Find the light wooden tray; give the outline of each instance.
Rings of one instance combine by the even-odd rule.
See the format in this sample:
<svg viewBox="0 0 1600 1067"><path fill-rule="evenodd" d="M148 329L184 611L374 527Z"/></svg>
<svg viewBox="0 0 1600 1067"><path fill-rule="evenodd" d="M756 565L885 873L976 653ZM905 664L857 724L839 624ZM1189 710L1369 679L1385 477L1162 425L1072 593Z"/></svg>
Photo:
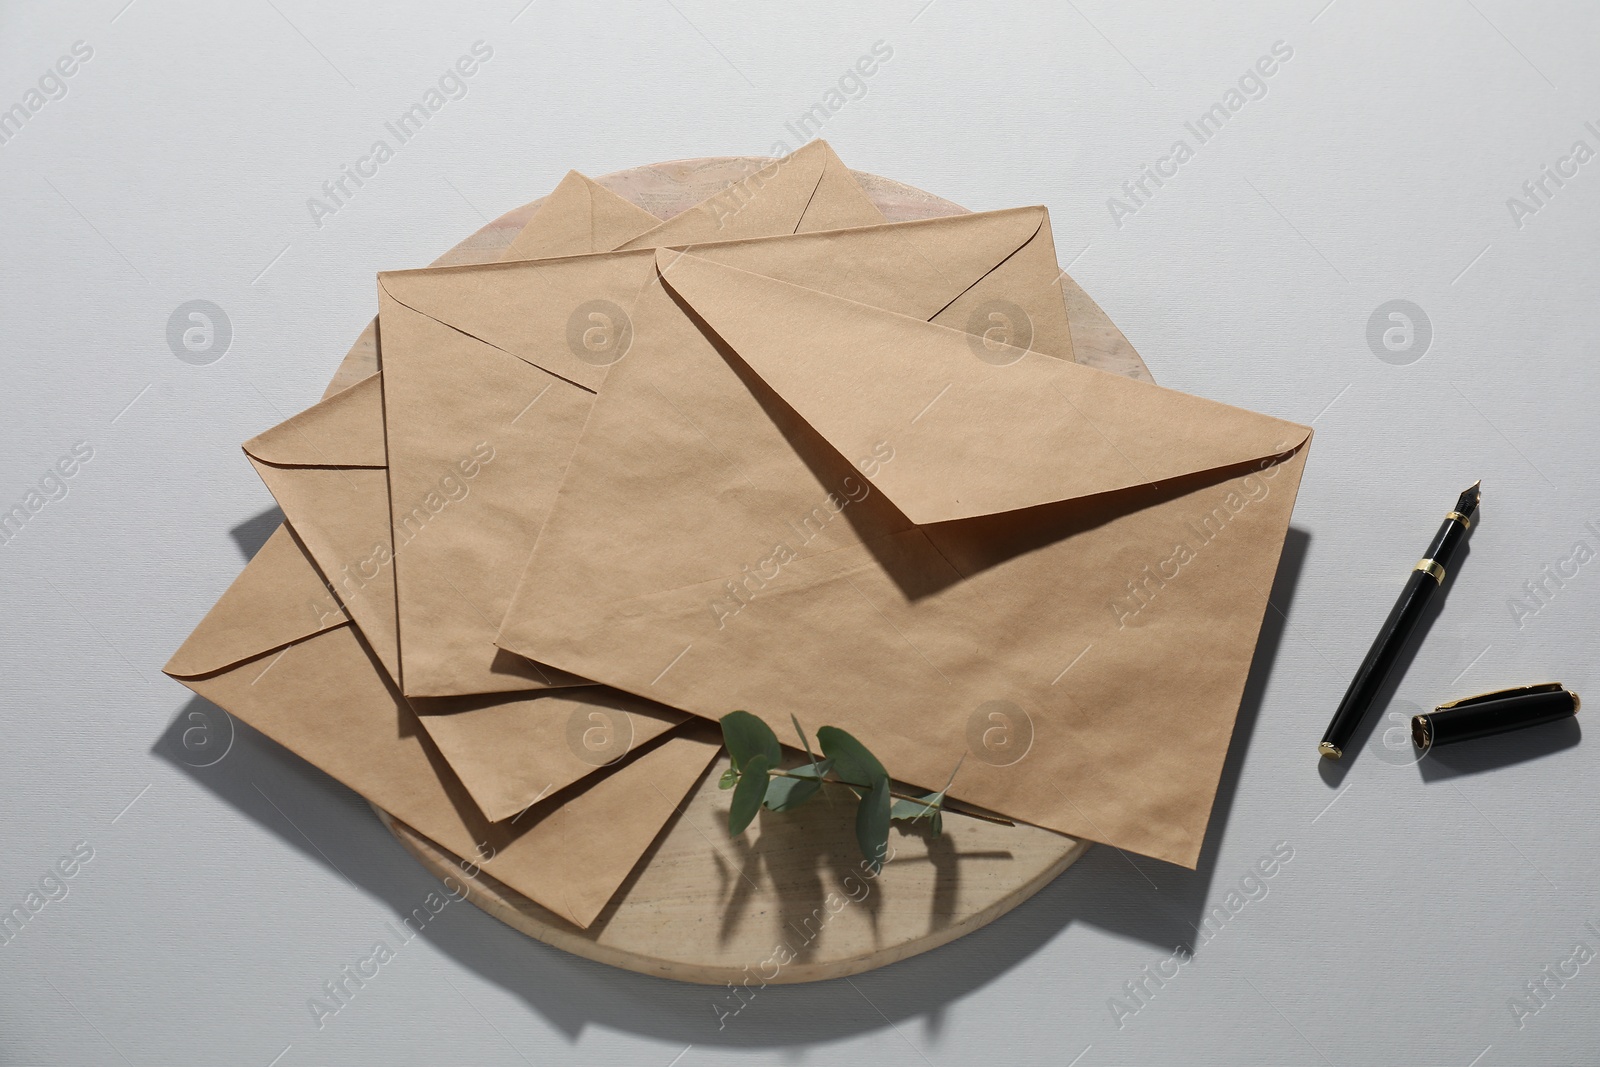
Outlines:
<svg viewBox="0 0 1600 1067"><path fill-rule="evenodd" d="M582 931L481 872L469 878L460 860L380 810L378 816L402 844L437 877L449 875L468 885L472 903L519 931L574 954L637 972L685 981L735 986L805 982L856 974L926 951L989 923L1041 889L1083 854L1088 844L1028 825L1005 826L947 814L942 838L894 827L889 861L879 877L863 876L849 805L815 800L794 814L765 813L737 840L725 832L729 795L715 784L728 763L720 757L594 925ZM769 163L757 157L722 157L661 163L598 177L598 182L665 220ZM1061 280L1077 362L1149 381L1149 371L1119 329L1065 273ZM890 222L967 213L955 204L890 179L852 172ZM489 223L438 259L435 266L496 261L541 204L538 199ZM368 326L345 357L325 396L351 386L379 369L376 324ZM730 993L729 1011L741 1003Z"/></svg>

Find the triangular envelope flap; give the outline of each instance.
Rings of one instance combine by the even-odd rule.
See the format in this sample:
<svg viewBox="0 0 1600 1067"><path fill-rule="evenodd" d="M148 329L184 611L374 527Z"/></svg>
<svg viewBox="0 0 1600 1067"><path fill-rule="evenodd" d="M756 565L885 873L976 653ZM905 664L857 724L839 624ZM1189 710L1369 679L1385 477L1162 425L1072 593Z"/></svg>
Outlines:
<svg viewBox="0 0 1600 1067"><path fill-rule="evenodd" d="M502 257L506 260L558 257L608 251L661 224L657 217L574 170L570 171L548 196Z"/></svg>
<svg viewBox="0 0 1600 1067"><path fill-rule="evenodd" d="M871 200L844 163L826 142L819 142L825 150L827 159L813 196L806 207L794 232L801 233L881 224L888 220Z"/></svg>
<svg viewBox="0 0 1600 1067"><path fill-rule="evenodd" d="M1041 206L830 231L687 246L697 257L795 284L816 287L871 305L926 319L932 317L998 267L1039 233L1048 216Z"/></svg>
<svg viewBox="0 0 1600 1067"><path fill-rule="evenodd" d="M1048 217L1043 207L1026 208L803 234L727 240L693 247L696 255L798 284L819 285L870 304L926 318L946 307L1038 234ZM606 301L629 313L639 292L655 278L651 250L547 260L420 269L380 274L381 295L585 388L598 389L606 370L577 359L584 332L596 323L582 308ZM570 330L575 314L582 329Z"/></svg>
<svg viewBox="0 0 1600 1067"><path fill-rule="evenodd" d="M472 859L488 874L581 927L594 921L704 774L721 747L702 733L673 736L631 760L586 777L572 794L553 798L516 824L486 821L403 700L388 686L352 627L344 627L293 646L274 670L229 671L184 681L191 689L242 719L455 855Z"/></svg>
<svg viewBox="0 0 1600 1067"><path fill-rule="evenodd" d="M462 697L411 701L420 721L486 817L493 822L513 817L534 803L607 766L683 722L688 713L601 686L585 687L506 697Z"/></svg>
<svg viewBox="0 0 1600 1067"><path fill-rule="evenodd" d="M838 158L824 141L813 141L787 156L775 159L760 167L752 166L751 172L731 186L620 247L629 250L795 232L815 194L827 165Z"/></svg>
<svg viewBox="0 0 1600 1067"><path fill-rule="evenodd" d="M177 678L191 678L212 673L296 642L324 630L346 624L348 619L287 527L279 526L163 668L165 673Z"/></svg>
<svg viewBox="0 0 1600 1067"><path fill-rule="evenodd" d="M570 686L582 681L496 651L491 641L511 591L503 581L524 560L539 529L527 519L528 503L553 497L564 471L564 460L587 415L592 395L520 359L395 302L384 293L379 304L385 339L385 406L388 435L392 569L397 593L403 688L408 696L432 697Z"/></svg>
<svg viewBox="0 0 1600 1067"><path fill-rule="evenodd" d="M385 297L593 392L599 388L618 353L589 343L591 329L614 330L603 339L631 335L631 327L623 317L655 275L652 253L648 250L530 261L379 273L380 304Z"/></svg>
<svg viewBox="0 0 1600 1067"><path fill-rule="evenodd" d="M246 442L243 447L249 457L277 466L310 466L383 467L386 461L380 376L373 375L318 403Z"/></svg>
<svg viewBox="0 0 1600 1067"><path fill-rule="evenodd" d="M997 351L1007 346L1024 348L1073 362L1088 362L1078 358L1073 339L1080 330L1064 297L1069 286L1076 291L1059 266L1047 210L1040 208L1041 226L1022 246L928 320L981 337L989 358L1011 355Z"/></svg>
<svg viewBox="0 0 1600 1067"><path fill-rule="evenodd" d="M882 441L894 449L895 461L881 466L869 479L913 522L923 524L1005 512L1219 469L1291 451L1308 437L1306 427L1034 353L1017 352L1017 361L1002 366L980 356L971 335L690 256L663 250L657 259L666 284L688 303L761 379L844 456L866 455Z"/></svg>
<svg viewBox="0 0 1600 1067"><path fill-rule="evenodd" d="M399 678L399 647L390 553L389 501L386 472L379 469L280 467L251 460L307 551L392 677Z"/></svg>

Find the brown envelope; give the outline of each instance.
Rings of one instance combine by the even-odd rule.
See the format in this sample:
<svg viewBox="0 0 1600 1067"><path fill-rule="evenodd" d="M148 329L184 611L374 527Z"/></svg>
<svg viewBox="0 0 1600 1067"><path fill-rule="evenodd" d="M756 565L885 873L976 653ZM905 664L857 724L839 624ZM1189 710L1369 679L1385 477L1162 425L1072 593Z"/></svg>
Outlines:
<svg viewBox="0 0 1600 1067"><path fill-rule="evenodd" d="M715 729L704 725L643 748L615 768L590 775L510 822L494 824L483 817L398 692L390 686L373 651L342 616L315 614L306 605L326 593L320 578L285 526L275 533L165 667L168 674L268 735L450 852L474 862L500 880L583 928L593 922L720 751Z"/></svg>
<svg viewBox="0 0 1600 1067"><path fill-rule="evenodd" d="M247 455L393 678L401 677L390 534L387 462L383 428L381 375L373 375L245 443ZM505 259L574 255L607 250L660 224L658 219L577 172L572 170L544 201L504 255ZM490 652L491 663L515 681L495 688L520 690L580 684L584 681ZM462 483L458 473L450 470L452 489ZM449 492L435 498L447 505Z"/></svg>
<svg viewBox="0 0 1600 1067"><path fill-rule="evenodd" d="M246 443L246 452L393 678L400 677L380 376L375 375ZM592 770L591 764L648 741L684 718L684 714L597 686L569 698L532 694L418 701L413 709L488 819L507 818ZM538 210L505 256L565 256L607 249L655 225L658 220L576 172L571 172ZM513 690L568 686L583 681L491 650L490 668L510 678ZM778 223L783 230L793 226L799 211L812 220L830 203L838 213L854 209L847 175L847 188L820 190ZM471 481L461 471L450 471L431 502L443 510L456 494L470 493ZM746 231L776 223L750 212L739 221ZM404 528L409 538L434 513L423 509ZM338 610L332 597L323 595L313 610ZM606 738L598 752L580 740ZM568 733L581 741L575 756Z"/></svg>
<svg viewBox="0 0 1600 1067"><path fill-rule="evenodd" d="M342 617L341 604L365 636L390 678L398 677L398 650L379 376L375 375L295 416L245 444L245 452L273 494L310 557L334 589L303 597L304 618ZM413 706L425 728L489 820L505 819L593 771L613 756L652 739L683 720L685 714L599 687L558 671L544 671L551 684L582 686L569 700L535 693L422 701ZM610 743L598 750L572 747L568 733L575 737L604 735ZM448 484L463 493L470 493L472 480L458 475ZM536 665L508 654L504 660L537 671ZM433 520L450 521L448 511Z"/></svg>
<svg viewBox="0 0 1600 1067"><path fill-rule="evenodd" d="M563 477L566 460L611 366L633 347L709 344L657 281L655 253L643 250L563 259L383 273L379 278L384 365L383 395L399 621L401 687L408 696L437 697L520 687L525 679L492 644L509 597ZM1070 359L1070 329L1055 278L1053 245L1044 208L1026 209L699 246L697 254L918 316L966 318L978 333L993 329L993 315L1026 321L1035 349ZM475 479L459 501L450 501L444 480L469 474ZM1015 284L1016 263L1039 267L1030 287ZM596 552L607 551L605 529L596 526Z"/></svg>
<svg viewBox="0 0 1600 1067"><path fill-rule="evenodd" d="M382 397L376 374L244 443L245 452L315 562L392 677L399 675L398 645L387 524L382 521L389 506L382 431ZM334 599L324 590L318 612L334 605Z"/></svg>
<svg viewBox="0 0 1600 1067"><path fill-rule="evenodd" d="M1020 350L1014 362L980 357L967 335L698 257L661 252L664 282L716 338L717 347L640 348L614 372L593 411L500 634L502 647L711 718L748 707L784 734L791 714L812 729L830 723L855 733L901 778L937 789L967 753L952 795L1041 826L1193 867L1196 862L1304 464L1308 428Z"/></svg>
<svg viewBox="0 0 1600 1067"><path fill-rule="evenodd" d="M576 171L571 170L535 213L501 258L507 260L542 258L608 251L660 225L660 219Z"/></svg>
<svg viewBox="0 0 1600 1067"><path fill-rule="evenodd" d="M566 690L408 701L424 728L489 821L513 818L527 808L615 762L683 723L687 714L604 686L589 685Z"/></svg>
<svg viewBox="0 0 1600 1067"><path fill-rule="evenodd" d="M516 260L722 241L875 225L886 221L826 141L817 140L756 170L720 193L664 222L577 172L571 171L514 241L502 259Z"/></svg>
<svg viewBox="0 0 1600 1067"><path fill-rule="evenodd" d="M419 774L418 748L466 826L479 821L433 747L413 730L415 746L363 748L365 728L396 716L409 723L409 711L388 693L370 647L355 638L340 604L311 565L307 547L282 526L168 666L248 720L456 852L475 854L429 790L407 800L402 785ZM387 669L395 670L397 655L390 572L373 579L373 556L389 549L382 435L372 432L372 406L382 390L377 375L296 419L292 428L256 439L253 460L288 512L307 522L326 566L371 633ZM468 711L424 716L431 737L475 785L470 795L491 818L515 812L592 769L589 761L610 755L618 736L635 745L645 743L682 714L592 685L567 696L548 693L544 715L531 716L518 698L481 700ZM637 771L592 777L608 783L604 792L584 792L576 808L591 825L571 835L557 828L578 824L555 799L522 818L545 829L518 838L508 881L582 923L588 922L661 828L654 801L680 795L673 774L683 766L684 741L670 741L677 762L669 764L665 746L647 755L664 779ZM654 225L656 220L573 172L546 201L507 255L574 255L612 247ZM314 695L335 701L331 718L350 732L342 741L318 735L319 725L265 699L266 690L230 684L260 665L291 687L304 688L308 677L332 678L331 686L310 687ZM550 768L547 757L568 747L552 744L549 727L558 720L583 754L580 771ZM550 876L570 861L581 866L573 877ZM471 705L466 701L429 702L433 710ZM315 640L332 629L350 635L333 642ZM849 189L835 189L831 197L848 202ZM484 832L481 841L506 833L503 827Z"/></svg>
<svg viewBox="0 0 1600 1067"><path fill-rule="evenodd" d="M320 632L347 624L349 620L336 602L332 602L327 587L314 568L305 565L306 556L287 525L280 525L203 620L208 632L204 642L196 642L192 635L174 654L164 669L173 676L192 677L214 670L217 664L239 663L285 647Z"/></svg>
<svg viewBox="0 0 1600 1067"><path fill-rule="evenodd" d="M817 140L803 146L786 157L775 159L726 189L630 241L613 246L622 250L672 246L884 224L885 220L826 141Z"/></svg>
<svg viewBox="0 0 1600 1067"><path fill-rule="evenodd" d="M313 612L337 612L342 601L393 679L400 677L380 377L376 374L245 443L245 451L335 592L306 605ZM416 708L431 737L490 820L512 817L540 798L592 771L594 764L570 751L565 730L569 720L580 724L579 737L604 735L623 747L646 742L683 719L683 714L646 703L624 708L617 703L634 699L593 687L578 700L538 701L535 697L431 702ZM570 255L607 248L656 224L658 220L574 171L544 201L508 253ZM543 671L517 657L501 656L508 672L523 680L516 689L569 686L583 681L556 671ZM450 491L467 492L471 484L457 476L449 482ZM587 716L600 716L603 725L589 724Z"/></svg>
<svg viewBox="0 0 1600 1067"><path fill-rule="evenodd" d="M528 532L513 529L521 514L471 505L472 518L454 525L481 524L465 541L435 535L414 542L424 524L451 503L441 480L492 461L496 446L487 436L448 440L432 434L427 417L413 425L409 415L389 423L388 436L404 440L405 459L387 474L394 545L408 550L414 565L394 567L399 622L398 677L408 696L443 696L517 691L574 684L581 681L504 654L492 644L512 581L526 555ZM820 226L883 221L825 141L808 145L734 187L639 236L642 212L574 171L536 214L507 255L567 256L622 245L650 249L656 242L704 232L722 239L791 233ZM529 419L564 444L552 451L547 440L509 436L510 463L522 468L530 458L538 462L552 493L581 412L555 399ZM398 351L412 344L433 345L439 353L468 359L469 339L438 332L379 294L386 369L392 369ZM611 327L611 313L578 303L620 299L631 307L633 291L602 287L569 302L567 293L541 294L575 317L561 325L586 345ZM440 314L439 321L479 338L473 326L498 335L481 321L506 315L505 308L483 307L483 295L467 289L455 292L456 312ZM536 356L533 362L591 391L603 380L604 351L597 357L584 348L585 361ZM553 379L541 374L533 392L519 393L517 382L500 377L498 398L520 397L517 410L500 412L508 426L520 420ZM496 569L477 547L515 545L514 566ZM638 278L654 277L649 255L640 252ZM532 457L515 452L519 440L540 450Z"/></svg>

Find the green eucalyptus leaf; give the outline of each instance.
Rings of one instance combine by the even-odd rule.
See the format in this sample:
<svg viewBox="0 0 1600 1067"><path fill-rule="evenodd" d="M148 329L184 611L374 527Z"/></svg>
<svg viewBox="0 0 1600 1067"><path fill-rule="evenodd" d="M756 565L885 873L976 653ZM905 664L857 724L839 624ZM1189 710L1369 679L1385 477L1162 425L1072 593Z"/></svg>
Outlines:
<svg viewBox="0 0 1600 1067"><path fill-rule="evenodd" d="M935 793L927 795L920 799L895 799L891 809L891 820L913 820L934 815L939 811L943 800L943 794Z"/></svg>
<svg viewBox="0 0 1600 1067"><path fill-rule="evenodd" d="M785 774L792 777L774 775L769 784L766 795L765 806L774 811L784 811L797 807L820 791L821 781L831 767L831 761L824 760L819 762L789 770Z"/></svg>
<svg viewBox="0 0 1600 1067"><path fill-rule="evenodd" d="M753 821L765 797L768 785L768 760L764 754L755 754L745 764L733 793L729 815L729 836L738 836Z"/></svg>
<svg viewBox="0 0 1600 1067"><path fill-rule="evenodd" d="M856 835L859 846L874 875L880 872L887 855L891 803L889 780L885 775L874 782L858 805L856 816Z"/></svg>
<svg viewBox="0 0 1600 1067"><path fill-rule="evenodd" d="M768 725L758 717L746 711L738 710L725 715L720 720L723 736L733 767L737 771L743 769L748 760L757 755L765 755L768 768L776 767L781 761L781 749L777 737Z"/></svg>
<svg viewBox="0 0 1600 1067"><path fill-rule="evenodd" d="M809 741L800 725L798 718L791 713L791 722L806 754L809 763L815 767L818 761L812 751Z"/></svg>
<svg viewBox="0 0 1600 1067"><path fill-rule="evenodd" d="M879 781L885 782L885 796L887 796L887 772L879 760L860 742L844 730L829 726L819 728L817 735L821 749L831 760L838 776L847 783L868 788L875 787Z"/></svg>
<svg viewBox="0 0 1600 1067"><path fill-rule="evenodd" d="M832 769L833 763L831 759L824 759L811 764L794 768L786 772L788 774L821 779Z"/></svg>
<svg viewBox="0 0 1600 1067"><path fill-rule="evenodd" d="M719 788L725 790L733 788L739 779L739 772L731 767L724 771L719 780Z"/></svg>
<svg viewBox="0 0 1600 1067"><path fill-rule="evenodd" d="M942 836L942 810L936 810L931 817L931 826L932 832L935 837Z"/></svg>
<svg viewBox="0 0 1600 1067"><path fill-rule="evenodd" d="M772 811L786 811L798 807L818 793L821 787L821 781L815 776L799 777L788 777L774 776L769 781L765 796L765 806Z"/></svg>

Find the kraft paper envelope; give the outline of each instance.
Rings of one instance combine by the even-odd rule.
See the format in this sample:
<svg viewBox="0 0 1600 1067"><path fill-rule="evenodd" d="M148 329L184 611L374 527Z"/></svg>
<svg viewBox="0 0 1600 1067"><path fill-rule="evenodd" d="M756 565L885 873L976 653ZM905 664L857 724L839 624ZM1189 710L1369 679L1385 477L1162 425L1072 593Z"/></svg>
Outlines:
<svg viewBox="0 0 1600 1067"><path fill-rule="evenodd" d="M876 225L886 221L826 141L816 140L805 145L789 155L772 160L728 188L633 239L616 247L621 250L662 247Z"/></svg>
<svg viewBox="0 0 1600 1067"><path fill-rule="evenodd" d="M375 376L340 393L245 444L245 449L297 532L308 542L312 560L351 561L321 568L338 593L338 601L324 589L310 590L301 608L308 619L347 608L392 677L396 676L394 657L394 600L388 565L387 494L383 465L381 410ZM429 734L490 820L508 819L542 797L593 771L610 751L572 750L569 736L604 735L622 747L645 743L683 719L683 714L589 685L569 700L553 694L431 700L416 707ZM463 478L451 483L469 492L470 480Z"/></svg>
<svg viewBox="0 0 1600 1067"><path fill-rule="evenodd" d="M437 535L411 546L423 523L448 501L438 482L456 467L477 466L470 448L495 448L487 438L477 437L460 456L428 452L428 471L387 472L394 542L418 557L412 567L396 566L386 582L398 582L398 676L408 696L441 696L516 691L574 684L581 680L546 671L495 650L491 642L516 573L498 574L460 565L449 573L437 565L445 540ZM824 225L883 221L829 146L819 140L772 164L772 174L756 188L759 173L747 177L738 201L725 203L717 196L639 235L641 212L582 175L570 174L534 216L507 255L567 256L622 245L649 249L656 241L704 232L722 240L783 234ZM388 367L404 324L382 318L384 302L380 299L380 334ZM583 313L578 336L590 338L595 323L610 322L606 314L590 309ZM556 478L564 450L542 453ZM603 374L575 380L594 389ZM441 320L461 326L446 314Z"/></svg>
<svg viewBox="0 0 1600 1067"><path fill-rule="evenodd" d="M715 729L704 726L663 739L609 770L593 774L509 822L492 823L483 817L386 676L372 651L343 616L308 614L304 604L323 589L321 578L293 540L288 526L279 528L164 668L183 684L247 722L447 850L478 865L519 892L583 928L594 921L720 751Z"/></svg>
<svg viewBox="0 0 1600 1067"><path fill-rule="evenodd" d="M388 510L386 462L382 436L382 397L376 374L244 443L244 451L336 593L321 588L302 606L305 613L316 614L343 607L356 622L391 676L398 676L398 643L392 581L387 563L390 552L386 526L369 521L373 515L381 519Z"/></svg>
<svg viewBox="0 0 1600 1067"><path fill-rule="evenodd" d="M387 461L381 416L381 376L375 375L246 443L245 450L342 601L394 679L399 677L397 627L389 522ZM569 699L548 694L420 701L413 706L432 738L488 819L505 819L592 769L589 762L609 757L614 749L645 743L684 717L682 713L593 687ZM578 173L572 171L546 199L504 257L575 255L608 249L655 226L658 220ZM848 180L817 190L802 207L792 206L785 216L745 213L729 232L760 232L764 226L785 231L823 211L850 212L861 194ZM499 663L516 690L574 684L580 680L506 656ZM434 502L443 509L456 494L471 492L470 475L451 471ZM337 609L338 601L325 594L307 600L306 609L314 614ZM580 740L587 737L607 740L597 753ZM465 470L475 472L481 463L471 458ZM417 522L433 513L418 512Z"/></svg>
<svg viewBox="0 0 1600 1067"><path fill-rule="evenodd" d="M639 345L617 368L594 407L501 632L502 647L710 718L748 707L786 737L791 713L811 730L828 723L851 731L907 782L936 790L967 753L951 794L1036 825L1192 867L1196 863L1303 468L1309 428L1030 352L1005 365L976 357L968 335L699 258L661 251L663 280L714 336L717 347Z"/></svg>
<svg viewBox="0 0 1600 1067"><path fill-rule="evenodd" d="M383 437L381 377L376 374L246 443L245 451L387 669L393 678L399 678L399 650L392 572L386 562L390 555L387 459ZM504 255L506 259L565 256L608 250L660 224L658 219L577 172L572 170L544 201ZM500 657L502 668L519 678L510 688L527 689L576 684L582 680L544 673L511 657Z"/></svg>
<svg viewBox="0 0 1600 1067"><path fill-rule="evenodd" d="M373 375L247 442L244 449L333 591L311 589L301 606L306 619L348 611L391 678L398 677L394 590L379 376ZM528 693L417 702L413 709L486 817L493 821L511 817L544 796L566 786L632 746L647 742L683 720L685 714L589 684L568 697L555 693ZM443 500L471 495L474 470L451 472ZM545 671L552 683L581 682L557 671ZM454 521L447 508L428 520L433 524ZM599 748L577 744L583 737L606 740Z"/></svg>
<svg viewBox="0 0 1600 1067"><path fill-rule="evenodd" d="M660 219L576 171L571 170L535 213L501 258L507 260L542 258L608 251L660 225Z"/></svg>
<svg viewBox="0 0 1600 1067"><path fill-rule="evenodd" d="M827 143L819 139L752 172L738 182L665 222L575 171L570 172L501 258L516 260L819 231L880 224L886 221ZM559 196L561 210L549 210Z"/></svg>
<svg viewBox="0 0 1600 1067"><path fill-rule="evenodd" d="M594 256L384 273L378 277L384 361L383 396L399 622L401 687L409 697L438 697L509 687L523 677L494 664L494 639L512 590L564 474L565 462L611 367L635 346L673 344L705 347L708 343L658 282L654 252L641 250ZM704 256L922 317L968 319L977 333L993 330L992 316L1027 322L1034 348L1070 359L1070 336L1045 209L1027 209L697 246ZM470 492L446 507L442 479L476 469ZM606 531L595 528L595 552L608 551ZM1026 267L1035 274L1030 285L1018 285L1015 273Z"/></svg>
<svg viewBox="0 0 1600 1067"><path fill-rule="evenodd" d="M362 691L383 714L384 700L374 695L384 681L370 648L356 637L343 610L310 563L306 548L284 526L272 537L193 637L168 665L170 673L190 676L194 687L220 694L234 673L263 663L293 687L319 671L338 681L333 686L313 689L341 713L363 710L363 702L345 703L346 690ZM660 829L652 799L681 795L669 765L664 779L626 768L605 778L609 808L598 808L585 792L594 825L552 843L552 833L572 819L540 815L541 834L528 834L503 878L535 897L582 923L588 920ZM360 715L339 720L350 732L351 753L329 752L315 721L300 721L254 686L227 701L231 707L287 745L354 784L365 794L456 852L471 853L458 825L438 816L425 795L421 807L389 789L390 780L416 777L419 766L412 749L362 751ZM655 223L575 172L547 199L511 253L578 254L613 246ZM296 429L304 463L285 462L282 469L336 466L318 446L350 445L346 491L360 478L366 482L345 499L360 502L354 523L333 512L317 541L331 553L331 573L343 576L353 558L365 583L375 541L367 540L358 512L372 513L385 458L370 437L350 439L350 426L309 426L304 419ZM491 740L498 737L501 778L484 777L483 785L529 790L538 780L516 753L531 742L526 715L507 716L508 705L499 704L456 715L428 717L441 746L481 762ZM619 707L634 724L663 710L592 686L571 698L550 694L551 700L587 713L584 718L567 717L580 726L600 714L606 731L615 732ZM395 658L392 605L346 582L341 592L358 604L389 666ZM376 376L332 405L359 423L379 387ZM435 750L416 736L462 819L468 819L469 807ZM549 862L559 870L568 859L584 865L575 878L542 881L525 865ZM322 515L326 501L316 486L294 486L297 509ZM608 833L623 811L639 811L634 794L645 797L645 816ZM487 810L511 803L509 795L479 792L473 797ZM334 629L347 635L338 645L312 640ZM583 847L595 849L596 870L590 874ZM351 557L340 547L352 543L364 549L360 557ZM634 743L648 739L649 723L641 735L631 730ZM410 711L397 701L395 713L404 720ZM666 756L653 751L648 757L659 767ZM578 733L580 740L600 728L597 724ZM553 801L540 807L546 813L559 810Z"/></svg>
<svg viewBox="0 0 1600 1067"><path fill-rule="evenodd" d="M388 499L387 462L383 438L380 376L375 375L247 442L244 449L335 593L313 592L303 607L314 616L348 610L392 678L400 677ZM623 710L595 701L616 701L618 695L594 692L575 700L485 700L467 708L459 701L432 702L418 709L431 736L489 819L506 818L592 769L565 744L564 721L600 716L604 726L586 726L579 737L603 733L626 744L644 743L683 717L648 704ZM572 255L607 249L658 224L657 219L574 171L550 194L507 252L508 258L533 254ZM524 678L521 690L580 682L559 672L542 672L514 656L501 659ZM471 483L458 475L449 482L451 492L468 492Z"/></svg>

